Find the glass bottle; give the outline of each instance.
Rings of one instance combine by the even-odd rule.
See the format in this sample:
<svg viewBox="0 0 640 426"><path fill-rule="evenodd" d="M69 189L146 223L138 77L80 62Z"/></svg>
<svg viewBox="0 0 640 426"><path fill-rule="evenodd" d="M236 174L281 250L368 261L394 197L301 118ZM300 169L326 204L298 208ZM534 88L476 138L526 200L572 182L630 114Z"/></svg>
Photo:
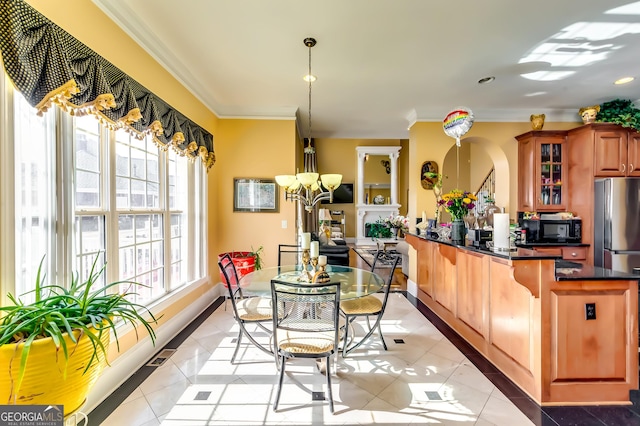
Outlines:
<svg viewBox="0 0 640 426"><path fill-rule="evenodd" d="M493 217L494 213L497 213L502 212L500 208L494 204L494 201L490 200L487 203L485 210L485 213L487 225L493 227Z"/></svg>

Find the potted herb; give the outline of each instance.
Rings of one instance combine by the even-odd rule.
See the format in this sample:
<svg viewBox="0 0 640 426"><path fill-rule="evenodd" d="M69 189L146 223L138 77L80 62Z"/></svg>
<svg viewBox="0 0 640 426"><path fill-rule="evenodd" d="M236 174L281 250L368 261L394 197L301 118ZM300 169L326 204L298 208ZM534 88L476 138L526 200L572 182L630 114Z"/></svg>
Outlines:
<svg viewBox="0 0 640 426"><path fill-rule="evenodd" d="M640 109L636 108L630 100L615 99L611 101L601 104L596 120L598 122L605 122L617 124L627 128L632 128L637 131L640 131Z"/></svg>
<svg viewBox="0 0 640 426"><path fill-rule="evenodd" d="M152 327L158 320L147 308L128 299L133 294L130 290L141 284L125 281L102 285L100 278L106 267L97 268L97 256L86 281L80 282L76 273L68 288L58 285L43 285L42 260L36 278L33 303L26 304L18 297L9 294L10 305L0 307L0 404L29 404L64 405L66 413L78 410L106 364L107 350L112 332L119 349L118 337L116 327L122 322L131 324L136 329L141 324L155 344L155 333ZM123 293L112 292L125 283L128 287Z"/></svg>

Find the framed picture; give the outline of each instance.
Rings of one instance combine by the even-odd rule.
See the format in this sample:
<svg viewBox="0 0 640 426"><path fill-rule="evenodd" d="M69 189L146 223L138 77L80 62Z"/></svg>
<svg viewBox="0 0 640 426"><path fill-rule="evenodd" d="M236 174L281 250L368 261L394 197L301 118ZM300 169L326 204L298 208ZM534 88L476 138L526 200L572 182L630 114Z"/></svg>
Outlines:
<svg viewBox="0 0 640 426"><path fill-rule="evenodd" d="M433 178L425 176L425 173L429 173L429 172L437 174L439 173L437 163L434 161L425 161L422 166L420 174L421 180L421 184L424 189L433 189L434 185L438 182L438 177L433 177Z"/></svg>
<svg viewBox="0 0 640 426"><path fill-rule="evenodd" d="M234 178L234 206L233 211L242 212L279 212L279 197L278 186L274 179L244 178Z"/></svg>

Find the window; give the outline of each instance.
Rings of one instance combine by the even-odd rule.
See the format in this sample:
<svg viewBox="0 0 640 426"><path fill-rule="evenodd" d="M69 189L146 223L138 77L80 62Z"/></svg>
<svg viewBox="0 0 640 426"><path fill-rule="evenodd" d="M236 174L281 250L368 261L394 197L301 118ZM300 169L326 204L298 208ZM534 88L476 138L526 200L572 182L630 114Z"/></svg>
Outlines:
<svg viewBox="0 0 640 426"><path fill-rule="evenodd" d="M50 111L42 117L38 117L35 110L17 92L14 97L13 108L15 120L13 145L14 155L13 166L15 182L14 188L15 226L14 233L21 239L15 250L15 276L21 278L16 281L13 291L14 295L21 295L34 288L38 268L41 261L43 262L43 271L50 271L56 260L54 246L56 215L55 205L56 201L55 191L56 161L54 149L54 112ZM30 294L22 300L29 302L33 300L34 295ZM51 276L47 275L47 282L51 283Z"/></svg>
<svg viewBox="0 0 640 426"><path fill-rule="evenodd" d="M92 267L101 268L105 265L104 282L130 280L146 285L136 288L136 295L129 296L139 303L148 305L169 292L205 276L206 219L206 175L199 164L192 165L174 152L160 150L149 136L141 141L123 130L110 130L92 116L74 117L53 108L42 117L15 91L13 99L14 157L0 159L0 165L11 165L15 206L15 228L11 236L16 248L13 263L15 282L7 290L19 295L33 289L39 262L46 252L44 269L50 282L70 282L71 271L77 272L81 280L87 279ZM112 291L131 291L126 283Z"/></svg>

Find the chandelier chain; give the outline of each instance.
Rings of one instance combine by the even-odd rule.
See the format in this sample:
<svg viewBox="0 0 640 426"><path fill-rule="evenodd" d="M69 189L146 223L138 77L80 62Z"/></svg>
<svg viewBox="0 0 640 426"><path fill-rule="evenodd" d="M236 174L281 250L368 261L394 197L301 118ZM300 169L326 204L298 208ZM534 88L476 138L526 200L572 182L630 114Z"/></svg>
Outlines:
<svg viewBox="0 0 640 426"><path fill-rule="evenodd" d="M311 110L312 82L313 78L311 72L311 49L315 43L315 39L313 44L307 43L308 49L308 57L309 55L308 64L308 83L309 87L308 102L308 140L309 146L311 146L311 129L312 129Z"/></svg>

